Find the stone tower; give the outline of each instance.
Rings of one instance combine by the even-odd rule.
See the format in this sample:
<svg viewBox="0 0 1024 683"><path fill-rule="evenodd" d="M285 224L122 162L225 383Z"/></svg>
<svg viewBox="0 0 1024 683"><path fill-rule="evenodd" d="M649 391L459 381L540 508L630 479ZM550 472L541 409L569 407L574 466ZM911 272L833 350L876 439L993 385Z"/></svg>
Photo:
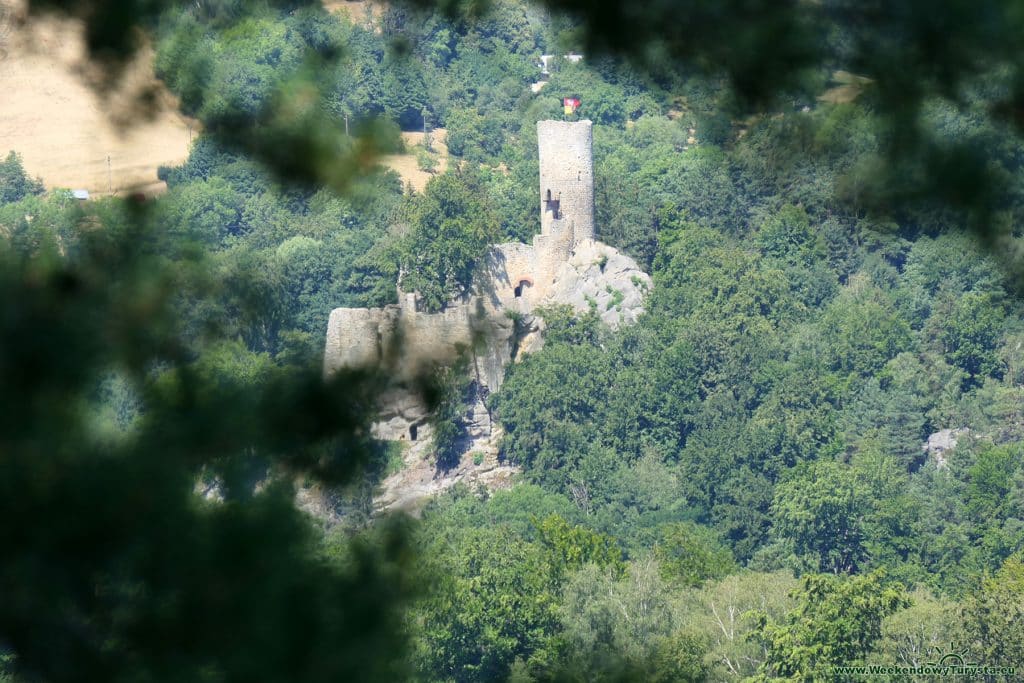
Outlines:
<svg viewBox="0 0 1024 683"><path fill-rule="evenodd" d="M541 233L534 235L530 243L512 242L493 245L479 266L472 295L464 300L451 301L441 312L429 313L418 309L415 294L399 291L399 303L373 309L335 308L329 316L323 368L327 376L343 368L383 366L398 383L383 396L374 434L381 438L419 440L427 436L429 408L418 393L406 387L418 385L422 370L434 364L451 365L461 353L472 354L473 379L478 388L470 433L490 435L490 417L482 398L500 388L506 368L518 354L539 348L542 343L540 318L532 315L538 308L552 303L569 305L581 313L596 310L609 325L632 324L643 311L643 298L652 281L631 258L595 240L591 122L538 121Z"/></svg>
<svg viewBox="0 0 1024 683"><path fill-rule="evenodd" d="M556 237L567 236L572 246L582 240L595 238L592 145L592 122L588 120L573 122L547 120L537 122L540 180L542 229L541 234Z"/></svg>

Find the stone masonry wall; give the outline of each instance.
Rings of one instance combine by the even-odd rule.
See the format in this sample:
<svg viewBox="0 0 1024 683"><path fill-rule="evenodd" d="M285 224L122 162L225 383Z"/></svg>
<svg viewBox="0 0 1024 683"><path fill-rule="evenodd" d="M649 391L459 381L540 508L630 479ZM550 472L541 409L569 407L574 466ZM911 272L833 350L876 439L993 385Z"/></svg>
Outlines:
<svg viewBox="0 0 1024 683"><path fill-rule="evenodd" d="M329 319L324 368L327 374L344 367L390 365L401 380L414 377L422 365L428 363L444 363L453 361L460 350L469 348L483 331L483 317L475 310L474 301L451 306L436 314L414 313L395 305L377 309L338 308L332 311Z"/></svg>
<svg viewBox="0 0 1024 683"><path fill-rule="evenodd" d="M328 373L343 367L389 364L402 376L412 376L416 370L411 363L442 362L454 358L456 347L467 348L478 338L487 318L503 318L505 310L526 314L548 297L559 269L570 259L575 245L594 235L593 212L592 122L539 121L537 125L542 219L542 233L533 237L532 244L506 243L492 248L477 279L477 296L465 302L450 304L442 313L430 314L416 311L415 294L400 294L400 304L378 309L339 308L332 311L328 325L324 369ZM559 202L557 218L547 203L548 190Z"/></svg>
<svg viewBox="0 0 1024 683"><path fill-rule="evenodd" d="M552 199L559 199L560 216L574 229L573 242L595 238L592 142L592 121L586 120L576 122L554 121L539 121L537 125L539 151L542 234L549 234L551 221L554 217L547 210L546 203L549 191Z"/></svg>

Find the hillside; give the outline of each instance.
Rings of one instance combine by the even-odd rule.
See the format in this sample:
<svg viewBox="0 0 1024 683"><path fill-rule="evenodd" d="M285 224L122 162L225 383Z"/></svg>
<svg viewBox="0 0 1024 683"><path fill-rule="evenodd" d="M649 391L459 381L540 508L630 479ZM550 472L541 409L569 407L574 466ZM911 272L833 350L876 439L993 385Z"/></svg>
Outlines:
<svg viewBox="0 0 1024 683"><path fill-rule="evenodd" d="M197 124L178 113L175 98L157 83L152 74L152 54L146 50L129 70L118 92L100 95L83 82L83 47L81 22L69 19L46 18L25 26L12 19L7 48L0 57L0 153L15 150L21 154L30 173L42 177L48 188L86 189L99 194L143 191L147 193L161 192L165 185L157 179L157 167L182 163L188 156L190 139L197 134ZM123 126L117 120L132 116L133 95L155 88L157 106L150 118Z"/></svg>
<svg viewBox="0 0 1024 683"><path fill-rule="evenodd" d="M153 201L76 201L28 177L61 172L62 153L90 152L72 168L76 185L107 138L59 128L104 104L43 76L75 73L74 23L45 22L12 53L5 76L23 102L3 100L14 153L0 159L0 520L0 683L48 681L464 683L529 682L757 683L859 681L857 670L901 671L893 680L933 681L921 662L963 660L988 683L1019 680L1024 646L1024 126L1024 17L1014 0L931 6L926 14L878 3L696 3L681 22L674 3L572 3L578 15L561 15L562 0L385 4L205 1L184 4L98 2L93 27L152 26L152 60L170 92L204 124L186 156L160 170L168 188ZM161 140L135 140L149 172L188 129L175 123ZM61 144L24 126L35 117L69 137ZM425 128L435 131L436 158L416 146ZM541 55L550 55L544 88L535 91Z"/></svg>

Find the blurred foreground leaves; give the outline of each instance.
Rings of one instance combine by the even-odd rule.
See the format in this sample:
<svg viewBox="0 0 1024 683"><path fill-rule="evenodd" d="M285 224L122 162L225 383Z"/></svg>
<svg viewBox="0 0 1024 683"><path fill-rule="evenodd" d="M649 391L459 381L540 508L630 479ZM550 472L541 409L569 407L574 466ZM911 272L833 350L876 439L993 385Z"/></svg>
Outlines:
<svg viewBox="0 0 1024 683"><path fill-rule="evenodd" d="M239 346L236 354L217 339L216 320L204 321L202 334L186 339L186 320L217 292L197 254L160 234L145 205L124 207L100 202L89 213L69 204L65 228L55 234L31 231L28 224L5 227L11 239L0 243L0 460L0 548L0 647L15 652L14 668L28 680L137 681L285 681L394 680L402 677L404 641L400 635L398 605L411 588L406 546L399 528L384 526L374 544L345 545L343 561L327 558L320 534L294 504L295 482L305 475L330 483L345 483L375 463L379 448L365 430L380 379L368 374L341 374L324 383L318 362L287 366L259 362ZM127 406L114 427L103 422L97 395L101 388L121 394L119 405ZM203 481L216 495L200 496Z"/></svg>

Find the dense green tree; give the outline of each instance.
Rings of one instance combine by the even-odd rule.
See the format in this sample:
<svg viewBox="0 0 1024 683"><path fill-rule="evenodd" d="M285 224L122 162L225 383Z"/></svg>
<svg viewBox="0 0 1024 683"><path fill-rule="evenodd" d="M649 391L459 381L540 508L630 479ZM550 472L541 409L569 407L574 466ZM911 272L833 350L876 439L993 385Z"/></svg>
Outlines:
<svg viewBox="0 0 1024 683"><path fill-rule="evenodd" d="M754 680L765 681L799 680L806 681L822 681L835 680L834 665L853 665L863 662L881 636L882 623L885 618L910 604L902 585L886 583L883 572L848 577L824 575L809 575L803 578L800 590L794 592L798 601L797 606L780 621L771 620L763 611L759 616L761 626L755 637L766 649L766 658Z"/></svg>
<svg viewBox="0 0 1024 683"><path fill-rule="evenodd" d="M710 515L715 527L723 538L727 539L735 557L742 561L750 560L755 551L767 543L771 524L770 509L773 497L773 486L767 477L748 466L741 466L727 473L727 477L718 488L720 493Z"/></svg>
<svg viewBox="0 0 1024 683"><path fill-rule="evenodd" d="M69 191L55 190L45 195L31 196L10 204L0 204L0 223L4 226L5 236L11 247L28 254L44 248L52 248L64 242L74 243L76 234L75 223L82 218L82 207Z"/></svg>
<svg viewBox="0 0 1024 683"><path fill-rule="evenodd" d="M466 435L466 404L470 402L476 389L476 385L469 377L467 356L463 355L455 364L436 367L429 379L432 392L436 394L434 401L436 405L430 419L432 430L431 438L437 469L446 470L458 465L458 459L464 449L464 442Z"/></svg>
<svg viewBox="0 0 1024 683"><path fill-rule="evenodd" d="M241 219L242 198L223 178L213 178L208 181L191 183L180 188L160 209L165 211L168 217L167 228L182 238L219 246L226 246L233 236L239 235L244 229Z"/></svg>
<svg viewBox="0 0 1024 683"><path fill-rule="evenodd" d="M961 396L962 372L950 366L936 353L917 354L904 352L891 359L878 375L864 383L843 411L844 440L849 450L859 450L880 442L889 451L897 455L909 466L919 463L923 456L921 445L928 434L948 424L958 411L957 404Z"/></svg>
<svg viewBox="0 0 1024 683"><path fill-rule="evenodd" d="M605 568L612 572L621 574L625 568L622 558L622 551L617 547L614 539L581 526L572 526L563 518L557 515L551 515L541 520L535 520L538 539L548 552L548 562L556 576L560 578L566 574L590 564Z"/></svg>
<svg viewBox="0 0 1024 683"><path fill-rule="evenodd" d="M1002 369L996 354L996 348L1004 323L1003 309L989 296L969 293L959 299L953 308L950 317L944 321L941 338L944 353L950 363L968 373L968 381L977 382L985 376L1001 377Z"/></svg>
<svg viewBox="0 0 1024 683"><path fill-rule="evenodd" d="M535 485L524 483L513 487L493 492L486 496L476 495L480 492L470 492L466 486L454 486L451 491L430 501L424 510L425 526L438 531L463 527L494 525L507 528L517 536L529 541L537 541L539 530L536 523L537 519L555 516L563 519L572 524L576 524L582 520L578 510L565 496L546 491Z"/></svg>
<svg viewBox="0 0 1024 683"><path fill-rule="evenodd" d="M645 448L651 448L665 456L674 455L683 445L693 426L699 383L698 364L692 345L685 339L676 341L667 347L650 331L638 329L621 335L619 346L611 353L616 359L613 378L608 391L607 415L604 427L610 443L620 453L636 456Z"/></svg>
<svg viewBox="0 0 1024 683"><path fill-rule="evenodd" d="M997 296L1002 295L1004 275L993 258L985 253L970 236L954 233L944 233L935 237L923 236L913 242L907 254L903 274L906 302L914 304L913 327L920 329L936 302L935 298L942 293L948 296L960 296L965 292L990 293Z"/></svg>
<svg viewBox="0 0 1024 683"><path fill-rule="evenodd" d="M704 636L709 645L705 661L709 667L709 680L743 680L754 675L765 659L766 651L753 637L759 625L759 618L762 614L772 621L778 622L795 606L798 583L788 571L769 573L742 571L713 582L708 582L700 591L692 592L684 597L684 606L689 616L687 627Z"/></svg>
<svg viewBox="0 0 1024 683"><path fill-rule="evenodd" d="M790 468L800 463L833 455L840 450L835 419L835 407L838 402L835 389L830 383L830 378L811 368L798 363L791 366L783 366L783 373L776 381L761 403L753 412L747 427L749 434L749 461L770 479L774 481Z"/></svg>
<svg viewBox="0 0 1024 683"><path fill-rule="evenodd" d="M3 526L3 543L10 553L0 570L5 600L0 608L0 628L18 671L42 680L251 680L261 678L315 680L386 680L403 674L396 600L405 590L402 543L393 542L356 553L347 569L324 560L317 536L293 502L292 475L303 472L335 482L348 479L376 450L361 434L374 384L352 374L324 384L317 367L282 369L236 345L217 345L197 364L189 350L203 345L204 338L184 338L174 304L181 293L203 291L201 261L185 258L164 232L148 231L144 213L127 226L101 203L91 222L71 234L62 254L51 246L21 253L5 242L0 248L0 297L4 302L0 371L8 406L0 425L4 518L21 521ZM114 440L89 406L100 383L115 368L138 402L138 417ZM197 497L195 486L201 475L223 482L223 503ZM242 483L263 470L264 485L257 490Z"/></svg>
<svg viewBox="0 0 1024 683"><path fill-rule="evenodd" d="M996 574L983 580L980 587L970 595L963 607L963 635L970 639L970 651L972 656L988 665L1001 666L1014 666L1024 655L1024 630L1021 626L1024 621L1024 564L1018 555L1006 559Z"/></svg>
<svg viewBox="0 0 1024 683"><path fill-rule="evenodd" d="M34 180L28 176L24 169L20 155L12 150L0 164L0 205L19 201L27 196L40 194L45 190L40 179Z"/></svg>
<svg viewBox="0 0 1024 683"><path fill-rule="evenodd" d="M481 197L478 179L470 173L452 172L430 179L422 200L413 204L409 233L399 247L399 258L403 273L400 285L404 291L419 293L427 310L440 311L449 302L469 293L476 266L497 234L498 226L495 216Z"/></svg>
<svg viewBox="0 0 1024 683"><path fill-rule="evenodd" d="M302 46L293 38L288 26L272 17L257 19L246 19L224 32L220 39L209 48L212 67L206 87L206 99L198 113L204 117L215 120L241 113L252 116L259 114L272 94L272 90L289 71L297 66L302 54Z"/></svg>
<svg viewBox="0 0 1024 683"><path fill-rule="evenodd" d="M687 143L686 131L679 123L655 117L643 117L623 133L597 128L595 134L595 189L598 232L602 239L630 253L647 266L652 262L660 233L680 227L689 220L734 236L745 233L748 214L748 200L735 185L725 156L721 151L709 148L692 149Z"/></svg>
<svg viewBox="0 0 1024 683"><path fill-rule="evenodd" d="M876 651L885 663L905 667L920 667L935 660L937 650L944 654L956 638L956 605L948 600L936 596L925 590L918 589L909 594L910 606L886 617L882 623L882 636L876 645ZM910 680L919 680L913 676Z"/></svg>
<svg viewBox="0 0 1024 683"><path fill-rule="evenodd" d="M446 143L450 153L475 162L487 162L497 158L501 151L504 140L504 132L499 118L481 115L476 109L453 109L447 113L445 122L448 132Z"/></svg>
<svg viewBox="0 0 1024 683"><path fill-rule="evenodd" d="M424 115L429 103L427 97L426 86L421 72L407 55L399 55L392 51L388 53L381 65L380 92L379 102L387 116L398 123L405 130L421 129L424 125Z"/></svg>
<svg viewBox="0 0 1024 683"><path fill-rule="evenodd" d="M792 289L800 302L809 309L817 308L832 298L837 288L836 276L828 267L825 241L818 232L811 229L806 212L801 207L785 206L775 215L767 219L759 228L755 240L762 252L767 256L780 262Z"/></svg>
<svg viewBox="0 0 1024 683"><path fill-rule="evenodd" d="M869 491L853 477L849 468L831 460L821 460L794 469L789 479L782 481L776 488L773 510L775 532L792 541L797 554L811 554L815 560L819 571L829 571L838 574L856 572L869 559L865 541L864 519L870 512L872 501Z"/></svg>
<svg viewBox="0 0 1024 683"><path fill-rule="evenodd" d="M878 372L888 360L903 351L911 350L913 341L908 325L899 315L888 296L882 291L858 278L851 278L850 283L836 298L822 316L820 327L830 368L844 374L867 376Z"/></svg>
<svg viewBox="0 0 1024 683"><path fill-rule="evenodd" d="M578 97L582 103L575 115L581 119L589 119L603 126L623 126L627 117L625 97L621 89L610 86L597 74L583 65L566 62L554 70L546 88L558 97Z"/></svg>
<svg viewBox="0 0 1024 683"><path fill-rule="evenodd" d="M764 267L755 254L745 250L731 240L723 240L721 234L710 229L688 224L676 230L662 234L659 253L654 265L656 289L652 296L652 308L663 306L677 314L702 314L709 318L739 323L745 318L762 317L778 323L793 311L794 302L788 295L784 276L781 272Z"/></svg>
<svg viewBox="0 0 1024 683"><path fill-rule="evenodd" d="M724 548L711 530L692 523L678 522L666 525L659 530L658 540L653 553L659 562L663 578L670 583L677 582L682 585L697 586L708 580L719 579L731 572L736 567L728 549Z"/></svg>
<svg viewBox="0 0 1024 683"><path fill-rule="evenodd" d="M697 681L704 679L706 670L703 662L704 646L699 637L676 629L677 615L667 596L666 586L660 582L656 563L641 561L630 566L627 575L618 580L592 565L578 572L567 585L561 615L564 626L565 652L555 664L556 679L570 681L603 680Z"/></svg>
<svg viewBox="0 0 1024 683"><path fill-rule="evenodd" d="M552 344L540 353L531 355L510 369L500 392L492 398L492 408L506 430L501 450L506 458L523 466L533 480L567 487L569 472L588 454L598 432L598 420L604 405L602 397L607 391L607 380L604 375L609 359L596 347Z"/></svg>
<svg viewBox="0 0 1024 683"><path fill-rule="evenodd" d="M543 548L516 537L507 528L491 529L466 529L446 543L445 551L430 553L437 582L420 607L422 623L419 630L417 659L425 676L458 681L494 680L506 677L516 657L525 659L546 647L557 626L557 597Z"/></svg>
<svg viewBox="0 0 1024 683"><path fill-rule="evenodd" d="M336 306L330 285L333 274L330 259L331 253L323 242L299 234L281 243L275 251L275 257L271 267L279 268L285 285L283 294L287 297L292 308L289 322L294 328L312 334L322 333L330 310Z"/></svg>
<svg viewBox="0 0 1024 683"><path fill-rule="evenodd" d="M947 592L954 595L960 594L966 589L971 577L981 571L984 562L972 548L971 527L964 504L961 483L946 469L940 469L931 464L911 476L906 492L920 502L919 520L916 525L917 549L916 553L920 563L928 572L920 581L934 592Z"/></svg>
<svg viewBox="0 0 1024 683"><path fill-rule="evenodd" d="M968 480L966 494L968 511L980 520L984 520L1004 516L1008 511L1005 506L1011 502L1008 497L1012 490L1013 476L1021 466L1021 450L1018 444L984 448L978 455L976 460L967 473Z"/></svg>
<svg viewBox="0 0 1024 683"><path fill-rule="evenodd" d="M346 53L335 71L333 82L327 93L326 107L339 119L348 121L350 125L357 124L383 113L381 75L381 67L384 45L365 27L343 25L347 35L339 41L346 46Z"/></svg>
<svg viewBox="0 0 1024 683"><path fill-rule="evenodd" d="M545 324L545 340L553 344L558 343L567 344L573 346L596 347L604 343L607 337L607 327L603 325L598 312L592 308L583 313L576 311L572 306L565 304L551 304L537 308L535 314L543 319Z"/></svg>

